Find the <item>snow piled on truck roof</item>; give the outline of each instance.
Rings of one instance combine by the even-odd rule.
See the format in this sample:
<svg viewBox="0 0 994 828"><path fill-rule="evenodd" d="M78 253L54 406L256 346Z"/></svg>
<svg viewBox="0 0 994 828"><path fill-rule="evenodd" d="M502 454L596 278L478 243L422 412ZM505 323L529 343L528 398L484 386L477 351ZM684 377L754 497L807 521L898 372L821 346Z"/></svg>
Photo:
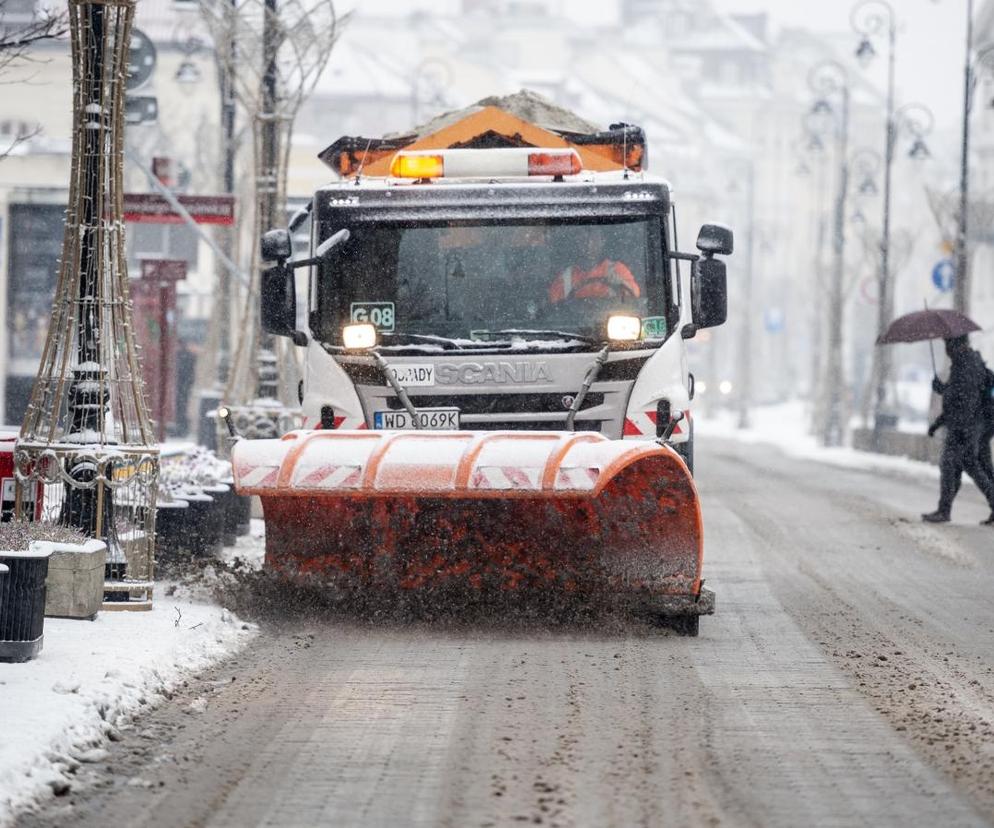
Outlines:
<svg viewBox="0 0 994 828"><path fill-rule="evenodd" d="M538 126L555 132L586 133L600 132L600 128L547 98L531 90L523 89L518 92L502 96L488 96L467 107L443 113L409 131L384 135L386 139L414 136L418 138L434 133L486 107L495 107Z"/></svg>

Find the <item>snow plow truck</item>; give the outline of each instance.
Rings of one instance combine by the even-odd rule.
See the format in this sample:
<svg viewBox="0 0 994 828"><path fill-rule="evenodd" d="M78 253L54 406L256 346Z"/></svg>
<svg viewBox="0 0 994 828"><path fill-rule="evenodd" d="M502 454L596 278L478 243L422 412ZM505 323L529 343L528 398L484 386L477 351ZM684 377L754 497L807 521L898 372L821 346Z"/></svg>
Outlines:
<svg viewBox="0 0 994 828"><path fill-rule="evenodd" d="M714 594L702 586L702 517L693 477L693 377L688 371L684 340L726 321L726 272L720 256L732 253L732 231L720 224L702 226L693 254L678 251L669 185L646 172L646 140L642 129L621 123L603 131L549 105L535 118L535 97L525 92L446 115L408 135L378 139L342 137L320 155L339 175L285 228L263 234L262 328L307 350L300 398L305 426L278 439L237 441L231 451L237 489L261 497L266 527L266 567L293 580L314 578L364 590L466 591L489 595L514 590L554 590L628 600L682 634L697 635L700 615L714 612ZM293 260L290 231L310 212L311 256Z"/></svg>

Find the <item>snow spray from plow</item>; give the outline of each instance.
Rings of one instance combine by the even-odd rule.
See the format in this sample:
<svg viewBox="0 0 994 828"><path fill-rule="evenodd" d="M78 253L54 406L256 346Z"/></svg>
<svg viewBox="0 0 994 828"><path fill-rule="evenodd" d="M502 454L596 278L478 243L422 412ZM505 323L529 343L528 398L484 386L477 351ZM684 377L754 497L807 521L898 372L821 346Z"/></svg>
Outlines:
<svg viewBox="0 0 994 828"><path fill-rule="evenodd" d="M595 582L600 590L641 598L661 614L695 616L713 611L713 594L701 589L702 529L699 502L692 478L676 451L658 444L614 441L595 433L527 432L394 432L317 430L292 432L277 440L240 440L232 450L234 473L239 493L261 496L266 522L266 566L291 579L311 577L349 581L360 587L429 590L456 582L486 592L539 588L572 591Z"/></svg>

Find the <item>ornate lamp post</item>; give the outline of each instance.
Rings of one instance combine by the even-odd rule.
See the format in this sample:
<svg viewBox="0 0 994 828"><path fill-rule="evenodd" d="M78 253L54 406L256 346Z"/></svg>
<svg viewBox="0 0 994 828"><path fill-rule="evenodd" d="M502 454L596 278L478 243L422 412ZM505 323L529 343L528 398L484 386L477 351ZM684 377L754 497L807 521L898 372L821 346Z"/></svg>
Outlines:
<svg viewBox="0 0 994 828"><path fill-rule="evenodd" d="M876 181L882 164L881 156L875 150L866 147L855 150L850 156L850 164L854 185L854 194L857 198L862 200L874 198L878 195L878 189ZM850 222L856 224L865 222L866 218L861 207L857 206L856 210L850 218Z"/></svg>
<svg viewBox="0 0 994 828"><path fill-rule="evenodd" d="M970 116L972 112L974 93L979 80L985 75L994 76L994 44L987 45L973 55L973 1L968 0L967 19L966 52L964 75L964 98L962 120L961 162L960 175L960 193L955 250L956 274L954 284L954 307L961 312L968 313L970 301L968 232L969 196L969 166Z"/></svg>
<svg viewBox="0 0 994 828"><path fill-rule="evenodd" d="M124 127L124 85L135 0L69 0L69 13L74 75L72 163L67 214L54 307L42 359L15 450L18 512L24 517L72 526L107 543L106 587L111 608L146 609L151 607L158 448L146 406L131 316L122 215Z"/></svg>
<svg viewBox="0 0 994 828"><path fill-rule="evenodd" d="M924 158L929 154L922 137L932 129L934 119L930 111L921 104L908 104L895 111L895 61L896 17L893 7L885 0L862 0L852 8L851 21L853 28L862 37L855 53L861 63L867 64L875 57L874 38L882 34L887 36L887 75L882 235L880 245L880 263L878 271L878 335L885 332L893 317L894 293L890 267L892 171L897 142L902 129L906 129L914 138L911 154L913 158ZM887 403L887 389L891 381L892 365L890 349L875 349L873 358L874 394L874 440L879 439L881 430L892 421L885 411Z"/></svg>
<svg viewBox="0 0 994 828"><path fill-rule="evenodd" d="M810 370L811 400L816 403L819 397L822 376L823 334L824 325L822 299L825 287L824 264L824 254L827 231L827 217L825 208L826 174L826 160L823 143L817 132L817 125L809 112L804 118L802 134L795 144L795 152L798 158L798 164L795 172L798 176L805 177L813 173L814 209L812 213L811 236L816 240L812 266L812 290L810 339L811 343Z"/></svg>
<svg viewBox="0 0 994 828"><path fill-rule="evenodd" d="M828 348L825 369L825 387L827 411L821 431L821 440L825 446L841 445L844 431L843 414L843 397L845 393L843 354L845 222L849 180L849 165L848 154L850 111L850 90L848 74L844 66L832 59L814 65L808 74L808 85L816 97L809 120L813 125L822 122L826 129L820 130L816 125L814 135L821 141L819 131L823 131L834 136L838 166L833 212L833 226L832 243L833 263L829 288L828 318L827 322Z"/></svg>
<svg viewBox="0 0 994 828"><path fill-rule="evenodd" d="M743 182L744 196L744 208L747 219L747 254L743 286L743 308L738 349L738 365L737 372L738 386L738 428L743 429L749 428L752 391L753 270L754 264L755 230L755 164L750 158L733 159L729 164L729 170L738 182Z"/></svg>

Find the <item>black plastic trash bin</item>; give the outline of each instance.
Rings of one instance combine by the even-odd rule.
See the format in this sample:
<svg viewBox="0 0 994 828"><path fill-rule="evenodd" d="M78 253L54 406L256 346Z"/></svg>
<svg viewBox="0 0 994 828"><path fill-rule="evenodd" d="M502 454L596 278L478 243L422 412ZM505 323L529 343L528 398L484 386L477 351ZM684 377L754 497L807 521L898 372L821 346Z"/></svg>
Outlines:
<svg viewBox="0 0 994 828"><path fill-rule="evenodd" d="M42 650L47 577L50 549L43 552L30 551L0 551L0 568L7 571L0 573L0 661L23 662L35 657Z"/></svg>

